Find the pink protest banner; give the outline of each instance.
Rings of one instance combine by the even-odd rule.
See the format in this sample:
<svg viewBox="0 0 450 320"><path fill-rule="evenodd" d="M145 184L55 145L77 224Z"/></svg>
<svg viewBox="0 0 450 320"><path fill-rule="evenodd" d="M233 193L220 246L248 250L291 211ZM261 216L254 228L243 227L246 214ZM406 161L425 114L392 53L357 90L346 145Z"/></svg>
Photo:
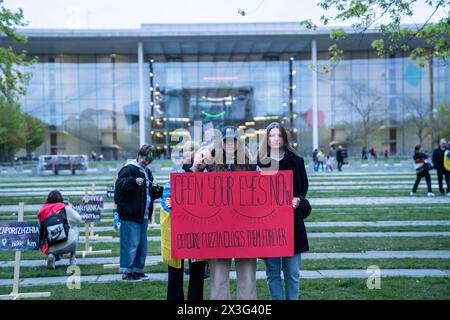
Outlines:
<svg viewBox="0 0 450 320"><path fill-rule="evenodd" d="M293 209L292 205L293 193L292 171L281 171L271 174L256 172L240 171L242 172L177 173L171 173L171 235L172 257L176 259L185 258L226 258L277 257L293 255Z"/></svg>

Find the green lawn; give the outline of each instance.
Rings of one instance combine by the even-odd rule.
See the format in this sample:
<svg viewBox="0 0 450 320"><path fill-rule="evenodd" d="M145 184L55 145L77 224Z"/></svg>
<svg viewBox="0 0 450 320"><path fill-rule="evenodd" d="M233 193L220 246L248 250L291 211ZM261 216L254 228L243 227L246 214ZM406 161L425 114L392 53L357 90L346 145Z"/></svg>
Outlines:
<svg viewBox="0 0 450 320"><path fill-rule="evenodd" d="M310 252L359 252L372 250L450 250L450 237L422 237L418 238L410 237L369 237L365 238L309 238ZM93 245L93 250L104 250L111 249L113 254L101 256L119 256L119 243L98 243ZM22 251L22 260L42 259L43 255L40 251L34 250L32 251ZM148 255L160 255L160 241L148 241ZM0 252L0 261L9 261L14 260L14 252ZM80 243L77 250L84 250L84 243Z"/></svg>
<svg viewBox="0 0 450 320"><path fill-rule="evenodd" d="M301 270L321 270L344 269L366 269L371 265L376 265L382 269L431 269L450 270L450 263L449 259L427 259L405 258L395 259L340 259L312 260L307 259L302 261ZM33 267L21 267L20 272L21 278L62 276L67 276L67 265L60 265L54 270L47 270L45 266ZM118 274L118 269L104 269L102 265L79 265L81 273L81 275L91 275L114 274ZM167 273L167 265L162 262L154 266L145 266L145 272L150 273ZM13 278L13 267L4 267L0 269L0 278ZM258 259L257 270L261 271L265 270L264 262ZM231 270L235 271L233 263Z"/></svg>
<svg viewBox="0 0 450 320"><path fill-rule="evenodd" d="M93 251L98 250L112 250L112 254L107 254L91 256L89 257L119 256L120 250L119 243L95 243L91 242L92 248L93 246ZM22 260L28 260L43 259L43 253L39 250L32 250L30 251L22 251ZM160 255L160 249L161 247L160 242L148 241L148 255ZM14 260L14 252L4 252L0 251L0 261ZM80 251L85 249L84 243L78 243L78 249Z"/></svg>
<svg viewBox="0 0 450 320"><path fill-rule="evenodd" d="M449 278L412 278L395 277L381 279L381 290L369 290L366 286L366 279L301 279L301 291L303 299L348 299L352 300L369 299L450 299L450 287ZM406 203L395 205L329 205L313 206L313 212L306 222L337 221L379 221L450 220L448 204L415 204ZM450 250L450 237L369 237L365 238L309 238L310 252L361 252L371 250ZM121 282L98 284L82 283L82 290L68 290L64 285L56 285L40 287L23 287L20 292L52 291L52 299L70 299L85 300L108 299L165 299L167 282L159 282L127 283ZM353 269L365 269L370 265L376 265L382 269L431 269L450 270L450 259L432 259L394 258L392 259L346 259L302 260L302 270ZM403 184L410 180L411 188L415 177L414 172L405 172L399 175L386 172L375 175L365 176L350 175L345 172L339 173L308 173L312 186L322 183L343 181L350 182L388 182ZM30 177L23 177L27 187L39 189L38 182L55 181L74 181L81 190L95 182L97 186L111 185L114 172L74 176L70 175ZM332 190L310 190L308 198L352 197L409 196L409 188L391 190L385 189L358 189L350 190L340 186ZM316 232L443 231L450 231L450 226L353 227L309 227L307 229L310 235ZM30 277L67 276L65 265L49 271L43 267L21 267L21 278ZM29 196L25 195L18 197L0 197L0 205L9 204L16 205L20 202L42 205L47 197L41 196ZM118 269L103 269L103 265L79 265L83 275L118 274ZM119 243L99 243L91 242L94 250L112 249L112 253L102 257L119 256ZM270 299L265 280L259 280L257 284L258 290L258 299ZM22 251L22 260L42 260L44 255L39 251ZM161 263L154 266L146 267L146 273L167 273L167 266ZM94 225L112 227L112 210L107 210L102 217L106 220ZM160 241L150 241L148 255L160 255ZM0 177L0 192L16 181L16 177ZM0 261L14 261L14 252L0 252ZM12 278L13 268L0 268L0 278ZM1 212L0 221L16 220L16 216L9 212ZM101 236L119 237L119 233L113 231L95 232ZM36 212L26 211L25 220L36 221ZM93 163L93 166L117 166L119 162ZM148 230L149 236L160 236L160 229ZM205 298L209 297L209 280L205 280ZM0 294L6 294L11 291L11 287L0 287ZM418 195L425 196L424 182L419 189ZM264 262L258 261L257 270L264 271ZM154 214L159 222L159 207L156 205ZM236 291L236 281L232 281L232 291L234 296ZM70 201L74 202L81 197L70 197ZM80 225L80 231L83 238L84 225ZM170 162L160 162L164 166L171 166ZM80 243L78 249L84 251L84 244ZM112 203L112 199L105 198L105 203ZM108 176L108 180L97 179ZM87 181L79 179L89 177ZM48 187L57 189L57 185Z"/></svg>
<svg viewBox="0 0 450 320"><path fill-rule="evenodd" d="M302 279L300 285L301 300L357 300L390 299L413 300L421 299L440 300L448 300L450 296L450 280L446 278L426 278L390 277L381 279L381 289L368 290L365 279ZM98 284L92 283L81 283L81 288L70 290L64 285L58 285L20 288L20 292L43 292L48 291L52 293L51 297L42 299L62 300L166 300L167 283L160 281L152 282L148 281L137 283L127 283L119 282ZM257 280L257 300L269 300L270 296L265 280ZM204 298L209 299L210 288L208 279L205 283ZM232 280L231 286L232 297L236 297L236 281ZM0 287L0 294L9 294L12 289L8 287ZM188 284L186 280L184 284L186 294Z"/></svg>

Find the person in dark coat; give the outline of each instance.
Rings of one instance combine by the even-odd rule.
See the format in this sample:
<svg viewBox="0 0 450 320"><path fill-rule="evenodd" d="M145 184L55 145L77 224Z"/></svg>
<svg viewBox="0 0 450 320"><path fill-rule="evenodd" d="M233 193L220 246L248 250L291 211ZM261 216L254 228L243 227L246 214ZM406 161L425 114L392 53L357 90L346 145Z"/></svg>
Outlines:
<svg viewBox="0 0 450 320"><path fill-rule="evenodd" d="M143 271L147 254L147 236L148 222L153 212L153 201L162 197L163 187L153 185L153 178L151 170L147 167L153 160L156 154L154 146L146 144L140 148L136 160L129 160L123 168L119 171L115 186L115 195L114 199L121 223L120 232L120 270L123 274L122 279L126 281L138 281L148 279Z"/></svg>
<svg viewBox="0 0 450 320"><path fill-rule="evenodd" d="M319 168L319 160L318 153L319 153L318 149L314 149L312 156L312 160L313 160L314 167L313 167L315 172L317 172Z"/></svg>
<svg viewBox="0 0 450 320"><path fill-rule="evenodd" d="M450 171L446 170L444 166L444 159L445 153L447 149L447 143L446 139L441 139L439 147L433 151L432 158L433 165L436 170L438 180L439 190L441 194L446 195L443 186L443 177L445 177L447 188L446 190L447 196L450 196Z"/></svg>
<svg viewBox="0 0 450 320"><path fill-rule="evenodd" d="M342 171L342 167L344 163L344 153L343 148L340 144L336 153L336 157L338 169L338 171Z"/></svg>
<svg viewBox="0 0 450 320"><path fill-rule="evenodd" d="M294 210L294 256L277 258L268 258L264 259L266 268L267 281L272 300L279 300L283 299L283 288L281 278L281 269L283 269L283 273L285 285L285 300L295 300L299 298L299 283L300 275L301 253L308 251L309 247L307 235L304 220L311 212L311 207L305 197L308 191L309 186L303 158L297 155L296 151L290 146L287 133L284 127L278 123L272 123L266 129L266 138L260 148L260 159L258 166L263 170L272 169L285 170L292 170L293 174L293 189L294 197L292 203Z"/></svg>
<svg viewBox="0 0 450 320"><path fill-rule="evenodd" d="M362 150L361 160L367 160L367 151L366 147L363 147Z"/></svg>
<svg viewBox="0 0 450 320"><path fill-rule="evenodd" d="M420 144L415 146L413 158L414 162L414 166L416 170L416 179L412 190L410 194L412 196L416 195L417 190L419 185L422 178L425 177L428 191L427 196L433 197L434 195L432 192L431 178L429 172L432 167L428 162L428 156L424 153Z"/></svg>

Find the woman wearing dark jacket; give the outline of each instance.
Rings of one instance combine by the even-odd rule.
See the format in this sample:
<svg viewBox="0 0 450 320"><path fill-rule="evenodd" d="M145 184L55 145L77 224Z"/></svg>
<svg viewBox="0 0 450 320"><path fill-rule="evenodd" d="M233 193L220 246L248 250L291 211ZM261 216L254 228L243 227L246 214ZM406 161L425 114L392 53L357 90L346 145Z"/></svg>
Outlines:
<svg viewBox="0 0 450 320"><path fill-rule="evenodd" d="M413 186L413 188L410 194L412 197L416 194L418 187L422 178L425 177L427 185L427 189L428 191L427 196L435 196L432 192L431 179L429 171L432 167L428 162L428 156L422 151L422 147L420 144L415 146L413 158L414 162L414 166L416 170L416 180Z"/></svg>
<svg viewBox="0 0 450 320"><path fill-rule="evenodd" d="M283 288L281 278L281 269L283 272L285 287L285 300L295 300L299 298L299 284L301 257L301 253L309 250L307 235L303 219L307 217L311 211L311 207L305 197L308 190L308 181L303 158L297 155L296 152L289 144L287 133L283 126L278 123L272 123L266 129L266 139L260 149L260 159L258 166L263 170L292 170L293 176L293 189L294 197L292 202L294 210L294 256L289 257L271 258L264 259L266 268L267 281L272 300L283 300Z"/></svg>
<svg viewBox="0 0 450 320"><path fill-rule="evenodd" d="M119 171L115 186L115 197L114 199L121 222L120 233L120 270L123 281L137 281L149 279L144 273L144 269L147 252L147 236L148 222L153 213L153 201L162 197L163 188L157 185L153 185L153 178L151 170L147 167L153 160L155 156L155 149L152 145L145 144L140 149L136 160L129 160L125 166Z"/></svg>

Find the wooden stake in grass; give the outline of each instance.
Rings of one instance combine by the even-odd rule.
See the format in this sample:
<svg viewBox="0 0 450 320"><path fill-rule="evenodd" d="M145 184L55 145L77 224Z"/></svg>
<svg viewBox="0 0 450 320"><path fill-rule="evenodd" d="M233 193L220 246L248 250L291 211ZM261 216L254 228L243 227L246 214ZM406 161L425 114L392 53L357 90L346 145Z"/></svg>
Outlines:
<svg viewBox="0 0 450 320"><path fill-rule="evenodd" d="M89 224L91 223L86 222L85 223L85 250L83 251L77 251L76 254L80 255L84 258L91 255L111 254L113 250L101 250L93 251L92 245L91 247L90 244L90 236ZM85 201L89 198L88 189L89 188L85 188L85 192L84 201ZM94 194L93 195L95 194L95 184L93 184L91 189ZM102 241L105 238L112 239L112 237L106 237L102 237ZM97 237L93 236L99 241L100 237ZM93 227L93 223L90 224L92 224L92 229Z"/></svg>
<svg viewBox="0 0 450 320"><path fill-rule="evenodd" d="M0 295L0 300L17 300L23 298L33 298L44 297L48 297L52 294L49 292L45 292L23 293L19 293L20 279L20 274L21 250L15 250L15 259L14 270L13 287L12 292L8 295ZM18 222L23 222L24 212L24 204L22 201L19 205L18 218Z"/></svg>
<svg viewBox="0 0 450 320"><path fill-rule="evenodd" d="M90 225L90 231L89 240L111 240L114 238L111 236L100 236L97 234L96 236L94 233L95 222L91 222ZM91 186L91 195L95 195L96 191L95 190L95 184L94 182Z"/></svg>

